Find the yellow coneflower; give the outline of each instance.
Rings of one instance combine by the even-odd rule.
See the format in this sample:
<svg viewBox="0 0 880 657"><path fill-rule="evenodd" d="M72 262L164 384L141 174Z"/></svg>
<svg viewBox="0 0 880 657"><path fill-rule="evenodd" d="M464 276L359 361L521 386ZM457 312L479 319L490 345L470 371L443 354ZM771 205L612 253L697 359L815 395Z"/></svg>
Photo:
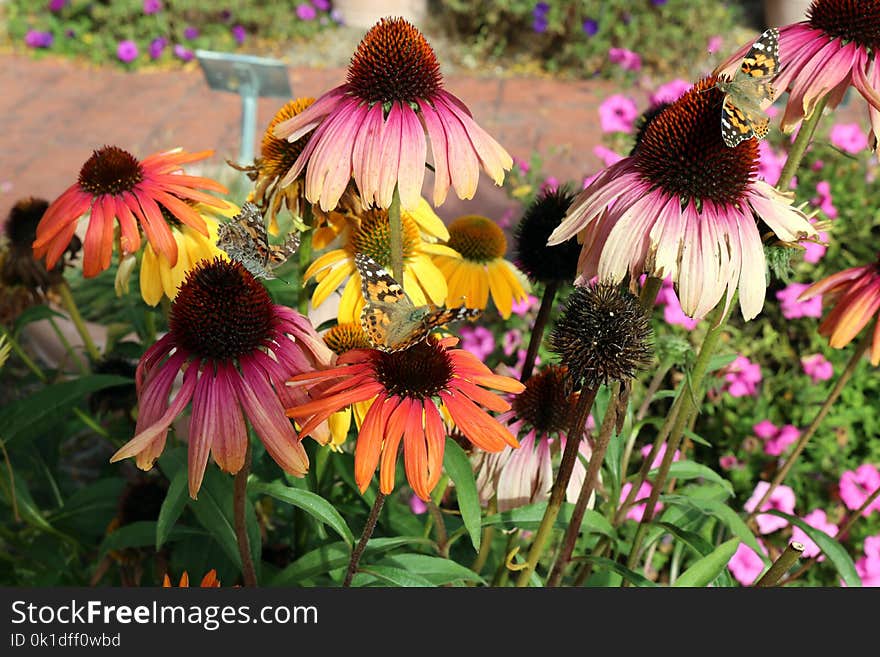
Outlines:
<svg viewBox="0 0 880 657"><path fill-rule="evenodd" d="M350 322L336 325L327 331L322 337L327 346L338 356L355 349L367 349L371 348L368 338L359 322ZM359 429L370 406L370 402L357 402L351 406L335 413L328 418L330 437L329 447L334 451L342 451L342 446L347 439L351 425L352 414Z"/></svg>
<svg viewBox="0 0 880 657"><path fill-rule="evenodd" d="M444 275L448 284L447 306L453 307L463 305L470 308L486 309L490 295L501 316L506 319L511 315L513 303L527 300L529 286L520 271L510 262L504 259L507 248L507 241L503 232L491 219L477 215L465 215L454 220L449 227L450 237L447 244L456 255L436 254L433 259Z"/></svg>

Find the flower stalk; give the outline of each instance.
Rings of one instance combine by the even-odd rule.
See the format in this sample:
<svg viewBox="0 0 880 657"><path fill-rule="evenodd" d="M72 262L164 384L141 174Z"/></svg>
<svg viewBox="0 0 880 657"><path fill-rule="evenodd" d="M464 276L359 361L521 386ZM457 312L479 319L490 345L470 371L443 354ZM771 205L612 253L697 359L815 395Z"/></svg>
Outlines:
<svg viewBox="0 0 880 657"><path fill-rule="evenodd" d="M65 281L56 287L60 295L62 303L81 338L84 346L91 360L95 362L101 358L100 353L79 311L68 283Z"/></svg>
<svg viewBox="0 0 880 657"><path fill-rule="evenodd" d="M811 115L803 121L785 162L776 185L780 191L786 191L800 165L815 132L827 101L827 95L818 101Z"/></svg>
<svg viewBox="0 0 880 657"><path fill-rule="evenodd" d="M554 280L547 282L536 319L532 329L526 355L520 377L520 382L525 382L530 378L533 372L539 348L542 341L545 329L549 321L556 296L560 286L560 281Z"/></svg>
<svg viewBox="0 0 880 657"><path fill-rule="evenodd" d="M350 587L353 578L357 571L359 562L376 526L379 514L384 504L386 495L377 490L377 494L361 536L351 555L347 571L343 583L343 587Z"/></svg>
<svg viewBox="0 0 880 657"><path fill-rule="evenodd" d="M767 571L767 572L756 581L753 586L758 588L775 587L783 575L793 566L804 551L805 547L802 543L796 542L792 542L788 544L783 552Z"/></svg>
<svg viewBox="0 0 880 657"><path fill-rule="evenodd" d="M248 441L243 467L235 474L233 486L233 501L235 529L242 565L242 573L245 587L257 587L257 581L247 529L246 515L247 499L247 482L250 470L252 455L252 449Z"/></svg>

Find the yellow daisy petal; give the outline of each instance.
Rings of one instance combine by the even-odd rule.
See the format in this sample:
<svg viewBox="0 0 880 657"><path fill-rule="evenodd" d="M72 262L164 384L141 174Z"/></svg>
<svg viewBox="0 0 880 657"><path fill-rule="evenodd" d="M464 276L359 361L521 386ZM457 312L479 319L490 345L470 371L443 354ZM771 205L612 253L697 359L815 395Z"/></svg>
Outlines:
<svg viewBox="0 0 880 657"><path fill-rule="evenodd" d="M348 253L342 249L335 249L324 254L317 258L308 268L304 274L305 279L313 277L315 273L329 267L337 262L348 259Z"/></svg>
<svg viewBox="0 0 880 657"><path fill-rule="evenodd" d="M351 423L352 413L351 408L347 408L343 410L332 414L328 420L330 432L330 440L329 447L335 451L341 451L341 447L347 439Z"/></svg>
<svg viewBox="0 0 880 657"><path fill-rule="evenodd" d="M401 213L413 220L419 227L421 231L435 240L440 240L445 241L449 239L449 233L443 221L433 210L430 204L423 198L420 197L415 207L407 211Z"/></svg>
<svg viewBox="0 0 880 657"><path fill-rule="evenodd" d="M443 304L446 299L448 290L446 280L443 274L435 264L426 255L422 255L415 258L411 261L410 266L413 272L418 279L420 285L425 292L428 298L436 305Z"/></svg>
<svg viewBox="0 0 880 657"><path fill-rule="evenodd" d="M315 289L312 298L312 307L319 307L339 286L352 273L353 269L347 262L343 262L330 269L324 271L327 273L322 277Z"/></svg>
<svg viewBox="0 0 880 657"><path fill-rule="evenodd" d="M512 310L513 296L514 292L511 288L509 281L502 270L505 269L503 260L496 260L488 263L488 283L490 288L493 301L501 316L506 319L510 316Z"/></svg>
<svg viewBox="0 0 880 657"><path fill-rule="evenodd" d="M151 306L157 306L163 295L163 289L159 271L159 267L157 257L150 244L147 244L144 249L140 269L139 278L141 295L145 302Z"/></svg>
<svg viewBox="0 0 880 657"><path fill-rule="evenodd" d="M406 293L410 298L415 306L427 305L427 299L424 292L419 284L418 280L414 275L413 270L409 267L404 267L404 288Z"/></svg>
<svg viewBox="0 0 880 657"><path fill-rule="evenodd" d="M348 322L360 322L360 311L363 306L363 300L361 292L361 287L360 276L355 273L349 279L344 288L339 304L337 317L339 323Z"/></svg>

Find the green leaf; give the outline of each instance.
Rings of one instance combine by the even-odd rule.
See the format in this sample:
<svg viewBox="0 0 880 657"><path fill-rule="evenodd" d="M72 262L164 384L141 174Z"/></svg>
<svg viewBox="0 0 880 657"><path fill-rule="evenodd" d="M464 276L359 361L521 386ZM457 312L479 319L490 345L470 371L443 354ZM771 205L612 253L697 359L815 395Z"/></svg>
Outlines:
<svg viewBox="0 0 880 657"><path fill-rule="evenodd" d="M669 522L661 521L651 523L664 529L690 548L700 556L705 556L713 551L713 546L704 538L696 533L677 526Z"/></svg>
<svg viewBox="0 0 880 657"><path fill-rule="evenodd" d="M352 583L353 587L364 585L370 577L377 579L396 587L435 587L436 585L424 577L401 568L379 565L374 565L363 569L353 578Z"/></svg>
<svg viewBox="0 0 880 657"><path fill-rule="evenodd" d="M107 478L96 481L88 486L77 491L65 500L62 507L49 516L49 521L62 531L68 531L78 536L88 535L95 538L104 536L108 525L117 514L120 496L126 483L118 478Z"/></svg>
<svg viewBox="0 0 880 657"><path fill-rule="evenodd" d="M187 503L188 497L188 479L186 471L182 469L177 472L172 480L161 507L156 525L156 532L154 537L156 550L160 549L170 534L172 529L182 513Z"/></svg>
<svg viewBox="0 0 880 657"><path fill-rule="evenodd" d="M325 499L318 495L309 491L293 488L279 481L268 483L256 482L249 484L249 490L255 493L268 495L299 508L333 529L350 546L354 544L354 536L343 518L333 505Z"/></svg>
<svg viewBox="0 0 880 657"><path fill-rule="evenodd" d="M294 586L304 580L330 571L348 564L351 553L349 546L343 541L338 541L308 552L276 574L268 584L272 586Z"/></svg>
<svg viewBox="0 0 880 657"><path fill-rule="evenodd" d="M740 538L733 538L721 544L710 553L695 562L675 580L673 587L704 587L711 583L724 569L736 551L741 542Z"/></svg>
<svg viewBox="0 0 880 657"><path fill-rule="evenodd" d="M13 475L10 482L9 472L3 463L0 467L0 491L11 509L13 505L13 500L21 520L35 529L48 533L76 545L76 540L60 531L50 524L32 497L26 481L20 476Z"/></svg>
<svg viewBox="0 0 880 657"><path fill-rule="evenodd" d="M132 379L118 376L97 374L81 377L74 380L48 385L25 398L11 402L0 409L0 425L3 429L3 439L8 446L14 438L38 432L48 424L56 421L67 412L68 408L80 401L86 395L105 388L132 383Z"/></svg>
<svg viewBox="0 0 880 657"><path fill-rule="evenodd" d="M235 529L232 502L232 480L224 481L222 477L218 472L208 469L205 474L204 479L196 500L189 498L187 502L201 525L209 532L223 549L228 558L239 568L242 566Z"/></svg>
<svg viewBox="0 0 880 657"><path fill-rule="evenodd" d="M688 480L700 478L719 484L731 497L733 494L733 488L731 483L709 467L689 460L678 461L672 462L669 471L668 478L672 478L684 480ZM657 474L658 469L652 469L647 476L651 477Z"/></svg>
<svg viewBox="0 0 880 657"><path fill-rule="evenodd" d="M456 494L463 521L475 550L479 552L481 536L481 509L472 467L469 459L463 449L451 438L447 437L446 442L444 460L444 467L455 485Z"/></svg>
<svg viewBox="0 0 880 657"><path fill-rule="evenodd" d="M770 562L754 535L745 523L735 511L722 502L709 499L700 499L679 495L661 495L661 500L668 503L696 509L707 515L713 516L726 525L733 534L759 555L766 564Z"/></svg>
<svg viewBox="0 0 880 657"><path fill-rule="evenodd" d="M382 560L379 564L397 567L424 578L432 585L441 585L459 581L471 581L479 583L485 583L483 579L476 573L468 568L452 560L434 556L412 553L389 555Z"/></svg>
<svg viewBox="0 0 880 657"><path fill-rule="evenodd" d="M436 550L436 543L432 540L424 537L414 536L403 536L401 537L373 538L368 541L367 551L371 551L382 552L406 545L423 545Z"/></svg>
<svg viewBox="0 0 880 657"><path fill-rule="evenodd" d="M819 547L836 569L848 587L860 587L862 583L851 557L838 541L826 533L809 525L800 518L774 509L763 512L783 518L800 528Z"/></svg>
<svg viewBox="0 0 880 657"><path fill-rule="evenodd" d="M691 440L696 443L708 447L712 447L712 444L708 441L689 429L685 428L684 431L684 435Z"/></svg>
<svg viewBox="0 0 880 657"><path fill-rule="evenodd" d="M721 369L733 362L736 358L738 354L734 353L732 354L716 354L711 357L706 372L707 374Z"/></svg>
<svg viewBox="0 0 880 657"><path fill-rule="evenodd" d="M56 318L67 319L64 315L56 311L45 305L33 306L27 309L18 316L15 321L13 331L13 336L18 336L20 332L27 324L44 319Z"/></svg>
<svg viewBox="0 0 880 657"><path fill-rule="evenodd" d="M491 515L483 519L483 526L500 525L530 530L537 529L543 517L548 502L538 502L507 511ZM581 529L586 532L603 534L611 538L616 538L616 532L608 520L598 512L587 509L584 514ZM570 503L563 503L556 521L555 526L561 528L566 528L570 522L574 506Z"/></svg>
<svg viewBox="0 0 880 657"><path fill-rule="evenodd" d="M593 563L597 568L602 569L609 570L619 575L628 581L640 587L658 587L656 583L649 580L643 576L612 560L604 557L585 556L573 559L573 561Z"/></svg>

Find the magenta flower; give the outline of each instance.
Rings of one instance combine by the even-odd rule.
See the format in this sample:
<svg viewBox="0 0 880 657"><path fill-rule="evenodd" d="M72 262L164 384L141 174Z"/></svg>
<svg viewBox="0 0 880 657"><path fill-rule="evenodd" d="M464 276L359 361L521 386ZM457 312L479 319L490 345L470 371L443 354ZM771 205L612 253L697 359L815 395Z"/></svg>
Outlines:
<svg viewBox="0 0 880 657"><path fill-rule="evenodd" d="M833 219L838 216L838 212L832 201L832 198L829 181L820 181L816 187L818 195L810 201L813 206L819 207L828 218Z"/></svg>
<svg viewBox="0 0 880 657"><path fill-rule="evenodd" d="M823 381L831 379L833 375L833 365L820 353L814 354L802 357L800 360L804 373L811 378L814 384Z"/></svg>
<svg viewBox="0 0 880 657"><path fill-rule="evenodd" d="M759 144L758 176L770 185L775 185L779 178L784 164L786 160L786 156L775 151L768 141L762 140Z"/></svg>
<svg viewBox="0 0 880 657"><path fill-rule="evenodd" d="M517 329L510 329L503 334L502 341L502 349L505 355L508 356L512 355L515 350L522 344L522 332Z"/></svg>
<svg viewBox="0 0 880 657"><path fill-rule="evenodd" d="M856 154L868 148L868 138L862 130L858 123L847 123L845 124L835 124L830 131L830 140L832 144L849 153Z"/></svg>
<svg viewBox="0 0 880 657"><path fill-rule="evenodd" d="M315 19L317 15L315 8L310 4L306 3L302 3L297 6L295 12L298 18L303 21L310 21Z"/></svg>
<svg viewBox="0 0 880 657"><path fill-rule="evenodd" d="M62 10L67 4L68 0L50 0L48 4L48 9L52 12L58 12Z"/></svg>
<svg viewBox="0 0 880 657"><path fill-rule="evenodd" d="M855 565L857 573L861 580L863 587L880 587L880 535L866 537L864 544L864 556L855 561Z"/></svg>
<svg viewBox="0 0 880 657"><path fill-rule="evenodd" d="M176 44L173 48L173 52L174 56L186 62L191 61L194 57L193 51L187 48L181 44Z"/></svg>
<svg viewBox="0 0 880 657"><path fill-rule="evenodd" d="M800 435L800 431L794 426L789 424L781 427L777 427L770 421L766 419L753 426L753 431L757 437L761 438L764 442L764 450L767 455L778 456L782 454L788 446L796 442Z"/></svg>
<svg viewBox="0 0 880 657"><path fill-rule="evenodd" d="M35 48L49 48L53 44L54 38L51 32L32 30L28 30L25 37L25 43L28 47Z"/></svg>
<svg viewBox="0 0 880 657"><path fill-rule="evenodd" d="M579 282L597 276L602 280L622 281L628 274L635 281L643 273L673 280L684 313L690 317L704 317L720 302L729 307L737 290L743 317L750 320L761 311L766 293L766 262L756 217L760 217L783 241L793 241L816 232L803 213L791 206L791 200L754 176L757 163L757 140L746 140L733 150L724 145L717 125L721 94L715 86L716 78L705 78L681 98L661 111L643 128L642 137L631 155L608 167L574 200L565 219L551 235L547 245L559 244L576 235L582 245Z"/></svg>
<svg viewBox="0 0 880 657"><path fill-rule="evenodd" d="M483 326L475 326L465 325L459 329L460 343L460 347L469 351L475 355L479 360L484 361L495 350L495 340L492 331Z"/></svg>
<svg viewBox="0 0 880 657"><path fill-rule="evenodd" d="M651 106L659 106L657 105L672 103L678 100L681 96L692 88L692 83L686 80L677 78L659 86L650 96L649 101Z"/></svg>
<svg viewBox="0 0 880 657"><path fill-rule="evenodd" d="M665 455L667 446L664 442L650 467L651 469L655 469L659 468ZM652 447L651 445L645 445L640 450L643 459L647 458L651 451ZM676 450L673 456L673 462L681 460L681 454L680 450Z"/></svg>
<svg viewBox="0 0 880 657"><path fill-rule="evenodd" d="M765 502L759 511L777 510L790 514L794 514L795 496L793 491L789 486L779 485L774 490L769 499ZM759 513L756 518L758 529L761 534L768 534L787 526L789 522L785 519L777 516L764 513ZM743 507L749 513L754 511L758 502L770 487L770 482L760 481L757 485L752 495Z"/></svg>
<svg viewBox="0 0 880 657"><path fill-rule="evenodd" d="M559 186L559 180L555 177L549 175L542 183L540 189L541 193L545 193L555 191Z"/></svg>
<svg viewBox="0 0 880 657"><path fill-rule="evenodd" d="M637 522L641 522L647 505L647 501L651 494L652 488L651 484L645 480L641 485L636 495L635 501L643 500L641 504L633 504L627 511L626 518ZM620 496L620 503L624 502L633 486L632 482L627 482L621 487ZM663 507L662 503L658 502L655 507L655 517Z"/></svg>
<svg viewBox="0 0 880 657"><path fill-rule="evenodd" d="M687 330L693 330L698 325L699 320L687 316L682 309L679 299L675 292L671 278L667 277L664 280L655 300L655 305L664 305L664 321L668 324L681 326Z"/></svg>
<svg viewBox="0 0 880 657"><path fill-rule="evenodd" d="M161 0L143 0L143 13L147 15L154 14L162 10L163 6Z"/></svg>
<svg viewBox="0 0 880 657"><path fill-rule="evenodd" d="M799 283L790 283L787 287L776 292L776 297L780 302L780 308L783 315L786 319L811 318L820 318L822 315L822 299L820 294L805 301L799 301L798 298L810 285Z"/></svg>
<svg viewBox="0 0 880 657"><path fill-rule="evenodd" d="M510 155L474 121L468 109L458 98L443 89L437 58L422 33L407 21L399 19L383 19L366 34L352 58L346 82L323 95L305 111L275 127L274 136L294 142L314 130L313 134L280 185L287 186L305 170L305 197L326 211L334 209L352 177L366 206L390 207L396 185L404 209L416 207L420 201L429 139L433 156L434 178L433 204L443 204L450 185L461 199L471 199L475 195L481 166L498 186L513 163Z"/></svg>
<svg viewBox="0 0 880 657"><path fill-rule="evenodd" d="M608 167L624 159L624 156L602 145L598 145L594 147L593 152L602 162L604 166ZM599 174L597 174L589 179L585 179L583 189L585 189L597 178Z"/></svg>
<svg viewBox="0 0 880 657"><path fill-rule="evenodd" d="M839 530L838 526L828 521L825 511L821 509L816 509L803 517L804 522L813 527L827 534L832 537L836 536ZM805 558L809 558L818 557L819 562L825 559L816 543L799 527L794 526L792 530L792 541L801 542L805 547L801 557Z"/></svg>
<svg viewBox="0 0 880 657"><path fill-rule="evenodd" d="M719 465L722 469L726 470L730 470L738 468L742 466L742 464L736 456L732 454L727 454L719 457Z"/></svg>
<svg viewBox="0 0 880 657"><path fill-rule="evenodd" d="M415 515L419 515L424 514L427 510L427 505L425 501L418 497L419 496L414 494L410 496L409 505L411 510Z"/></svg>
<svg viewBox="0 0 880 657"><path fill-rule="evenodd" d="M744 586L748 586L752 585L763 571L766 565L763 559L751 548L744 543L740 543L734 555L728 563L727 566L731 573L738 582ZM759 541L762 548L764 548L763 544Z"/></svg>
<svg viewBox="0 0 880 657"><path fill-rule="evenodd" d="M247 34L245 28L241 25L236 25L231 28L231 33L234 39L238 45L242 45L244 42Z"/></svg>
<svg viewBox="0 0 880 657"><path fill-rule="evenodd" d="M192 403L189 425L189 494L196 498L210 454L221 469L234 474L244 465L248 436L245 417L271 456L286 473L302 477L308 469L309 459L284 409L305 401L303 389L285 385L290 376L329 365L332 354L305 317L287 308L273 304L267 290L240 264L219 259L201 262L191 270L171 306L168 333L142 355L136 373L139 407L135 436L112 456L111 462L134 456L139 467L148 471L163 450L170 425ZM169 399L176 378L183 371L182 384L176 395Z"/></svg>
<svg viewBox="0 0 880 657"><path fill-rule="evenodd" d="M524 298L515 300L511 308L512 313L524 318L528 313L530 311L538 305L538 298L530 294Z"/></svg>
<svg viewBox="0 0 880 657"><path fill-rule="evenodd" d="M608 50L608 58L611 63L616 64L625 70L632 71L637 71L641 69L641 57L636 53L627 49L613 47Z"/></svg>
<svg viewBox="0 0 880 657"><path fill-rule="evenodd" d="M841 476L839 483L839 496L849 510L855 510L861 507L871 494L875 492L880 485L880 472L874 464L865 463L853 470L847 470ZM862 517L868 517L873 511L880 511L880 497L862 512Z"/></svg>
<svg viewBox="0 0 880 657"><path fill-rule="evenodd" d="M119 42L117 48L117 58L124 63L129 63L135 60L139 54L137 46L132 40L124 40Z"/></svg>
<svg viewBox="0 0 880 657"><path fill-rule="evenodd" d="M329 11L331 7L331 3L330 0L311 0L311 4L318 10L323 11Z"/></svg>
<svg viewBox="0 0 880 657"><path fill-rule="evenodd" d="M803 258L805 262L812 264L818 263L824 256L827 251L827 245L829 238L827 231L819 231L813 239L800 240L799 244L804 247L804 254ZM815 219L810 219L811 223L815 223Z"/></svg>
<svg viewBox="0 0 880 657"><path fill-rule="evenodd" d="M718 52L723 44L723 38L719 35L714 35L708 39L707 46L707 53L712 54Z"/></svg>
<svg viewBox="0 0 880 657"><path fill-rule="evenodd" d="M615 132L631 133L634 123L639 114L636 104L632 99L622 94L614 94L605 99L599 106L600 124L602 131L606 133Z"/></svg>
<svg viewBox="0 0 880 657"><path fill-rule="evenodd" d="M189 26L184 29L183 35L185 39L190 40L196 39L199 35L199 29L193 26Z"/></svg>
<svg viewBox="0 0 880 657"><path fill-rule="evenodd" d="M753 396L757 394L757 386L762 381L762 376L760 367L757 363L753 363L746 357L739 355L725 368L724 378L725 382L723 389L733 397Z"/></svg>

